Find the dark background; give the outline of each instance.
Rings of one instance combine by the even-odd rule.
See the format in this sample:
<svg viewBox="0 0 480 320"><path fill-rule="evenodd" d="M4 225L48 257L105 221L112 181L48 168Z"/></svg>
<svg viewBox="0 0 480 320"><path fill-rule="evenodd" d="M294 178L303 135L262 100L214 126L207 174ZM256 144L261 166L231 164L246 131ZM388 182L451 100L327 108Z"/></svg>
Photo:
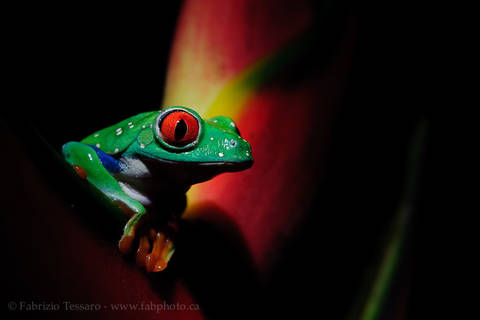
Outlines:
<svg viewBox="0 0 480 320"><path fill-rule="evenodd" d="M281 313L303 318L324 300L329 302L327 310L316 310L317 314L341 315L349 308L362 282L363 270L351 270L352 261L368 266L373 262L384 231L402 196L406 166L406 159L412 135L420 118L428 118L427 104L422 94L426 82L423 67L422 35L417 16L409 3L372 4L360 7L345 2L332 16L332 27L341 29L347 12L353 13L355 22L355 43L352 66L341 103L338 107L328 159L328 174L318 192L327 202L315 203L303 226L279 259L278 267L273 271L265 293L271 305L286 305ZM160 106L171 42L180 5L169 3L153 8L133 9L129 7L95 8L66 7L30 8L21 11L20 17L9 25L13 56L7 63L12 70L13 98L8 104L4 119L9 129L26 148L29 155L48 177L55 189L61 189L62 179L49 172L54 169L37 153L42 147L34 136L37 130L56 151L65 141L65 132L69 132L69 140L78 140L97 129L131 116L131 105L140 110L153 110ZM408 306L407 312L422 311L423 296L428 290L425 285L425 259L421 223L433 200L427 190L431 182L428 169L429 158L425 156L412 233L407 248L407 259L402 263L389 310ZM214 291L223 285L213 283L211 291L204 290L198 299L225 314L232 303L223 301L220 293ZM7 292L19 295L28 289L32 295L36 292L35 283L19 285L17 280L22 278L12 263L8 268L10 275L5 284ZM230 287L240 302L245 303L245 296L256 297L249 286L237 279L238 290ZM316 253L314 244L319 241L332 241L329 252ZM321 257L318 261L308 265L297 263L313 252ZM364 222L361 212L373 212L378 218L374 224ZM322 265L322 259L338 260L337 268L331 270ZM8 184L4 184L3 194L11 201L22 201L8 191ZM192 283L193 293L198 295L198 283ZM338 237L339 226L348 237ZM17 254L14 248L8 249L11 258ZM13 234L18 230L8 230L7 239ZM293 306L309 306L301 311ZM330 39L332 47L336 45L335 39ZM317 215L319 211L328 213L321 216ZM326 226L318 231L317 225Z"/></svg>

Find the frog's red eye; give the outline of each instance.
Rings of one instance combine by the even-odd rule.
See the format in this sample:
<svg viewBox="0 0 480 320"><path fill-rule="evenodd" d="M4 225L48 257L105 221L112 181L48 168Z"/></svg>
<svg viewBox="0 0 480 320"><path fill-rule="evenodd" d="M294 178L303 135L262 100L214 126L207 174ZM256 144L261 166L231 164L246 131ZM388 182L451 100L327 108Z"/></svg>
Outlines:
<svg viewBox="0 0 480 320"><path fill-rule="evenodd" d="M171 112L162 118L160 123L158 124L161 137L166 143L172 146L178 147L182 147L187 145L193 142L197 139L199 132L199 125L197 120L194 116L187 112L181 110L177 110Z"/></svg>

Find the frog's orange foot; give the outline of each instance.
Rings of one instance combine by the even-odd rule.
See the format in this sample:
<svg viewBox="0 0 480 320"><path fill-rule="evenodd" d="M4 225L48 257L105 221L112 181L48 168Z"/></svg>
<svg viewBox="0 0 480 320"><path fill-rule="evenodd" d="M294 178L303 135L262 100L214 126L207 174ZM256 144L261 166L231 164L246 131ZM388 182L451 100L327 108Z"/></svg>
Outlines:
<svg viewBox="0 0 480 320"><path fill-rule="evenodd" d="M157 231L156 232L152 227L147 233L140 238L139 246L136 255L136 263L140 266L145 266L147 272L158 272L164 270L167 266L170 259L174 251L174 246L171 238L165 232Z"/></svg>
<svg viewBox="0 0 480 320"><path fill-rule="evenodd" d="M78 165L72 165L73 168L77 174L81 179L87 179L87 174L84 168Z"/></svg>
<svg viewBox="0 0 480 320"><path fill-rule="evenodd" d="M174 251L173 241L163 233L157 232L154 236L154 242L152 252L146 256L145 263L147 272L156 272L161 271L165 269Z"/></svg>

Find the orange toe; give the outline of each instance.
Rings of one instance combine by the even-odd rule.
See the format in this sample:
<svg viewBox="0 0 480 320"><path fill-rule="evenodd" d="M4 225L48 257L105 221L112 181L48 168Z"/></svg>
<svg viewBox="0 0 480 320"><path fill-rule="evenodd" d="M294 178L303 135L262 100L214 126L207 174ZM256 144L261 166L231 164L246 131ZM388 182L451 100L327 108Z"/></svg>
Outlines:
<svg viewBox="0 0 480 320"><path fill-rule="evenodd" d="M157 231L156 236L153 246L152 252L146 256L146 266L147 272L158 272L163 270L167 267L168 261L171 255L172 248L173 246L170 239L166 237L163 233Z"/></svg>
<svg viewBox="0 0 480 320"><path fill-rule="evenodd" d="M134 238L134 236L130 235L124 235L120 240L118 245L119 249L122 254L127 254L130 252Z"/></svg>
<svg viewBox="0 0 480 320"><path fill-rule="evenodd" d="M140 238L139 246L136 253L136 262L138 266L145 266L146 262L146 258L150 249L151 246L147 236L145 235Z"/></svg>

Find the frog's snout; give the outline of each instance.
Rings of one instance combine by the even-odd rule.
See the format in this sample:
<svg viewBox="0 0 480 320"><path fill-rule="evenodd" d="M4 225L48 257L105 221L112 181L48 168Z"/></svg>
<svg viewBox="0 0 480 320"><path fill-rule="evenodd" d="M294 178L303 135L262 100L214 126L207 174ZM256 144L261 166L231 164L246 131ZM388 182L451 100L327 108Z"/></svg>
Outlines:
<svg viewBox="0 0 480 320"><path fill-rule="evenodd" d="M219 116L206 120L206 122L209 126L206 135L207 141L212 141L211 145L210 154L215 162L222 163L227 171L240 171L250 168L253 164L252 149L248 141L241 136L238 128L231 118L224 116Z"/></svg>
<svg viewBox="0 0 480 320"><path fill-rule="evenodd" d="M239 136L229 138L231 139L226 138L223 143L222 148L223 149L219 156L222 157L227 165L231 166L233 170L231 171L239 171L244 170L250 168L253 164L254 160L253 159L251 147L248 141Z"/></svg>

